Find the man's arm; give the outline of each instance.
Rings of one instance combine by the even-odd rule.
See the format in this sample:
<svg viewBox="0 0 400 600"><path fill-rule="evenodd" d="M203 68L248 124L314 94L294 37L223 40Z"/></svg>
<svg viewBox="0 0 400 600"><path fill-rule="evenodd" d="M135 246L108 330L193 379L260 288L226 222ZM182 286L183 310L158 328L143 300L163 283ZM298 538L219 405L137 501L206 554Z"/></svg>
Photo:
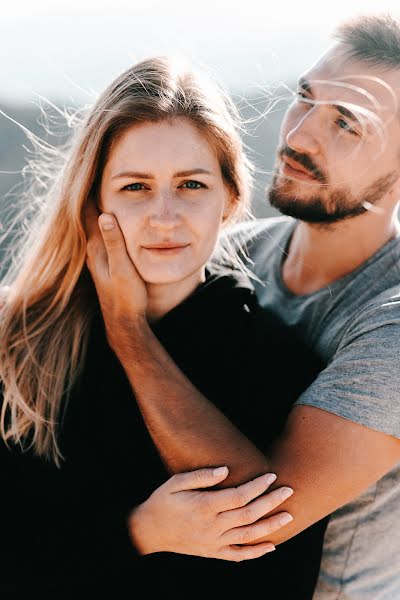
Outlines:
<svg viewBox="0 0 400 600"><path fill-rule="evenodd" d="M354 498L383 475L400 460L400 440L315 407L299 405L292 409L283 432L265 456L210 402L198 391L177 367L148 327L143 321L132 334L129 349L119 349L117 353L129 379L149 430L167 466L174 473L213 465L226 464L230 470L230 475L223 485L237 485L263 472L276 472L279 476L279 485L290 485L296 493L283 505L286 509L295 519L281 530L267 537L274 545L286 540Z"/></svg>
<svg viewBox="0 0 400 600"><path fill-rule="evenodd" d="M210 466L228 465L230 472L226 485L236 485L261 473L276 471L279 476L279 485L286 484L295 489L295 493L284 505L295 519L280 532L268 536L269 541L276 544L286 540L355 497L385 473L400 460L400 441L389 435L312 406L297 406L293 408L283 433L265 456L210 402L198 391L177 367L150 330L145 318L145 293L142 282L127 254L122 234L114 218L114 229L102 232L102 238L92 219L89 229L88 265L96 286L105 322L108 340L125 369L149 429L167 465L175 472ZM371 351L371 341L362 338L361 359L355 362L365 370L358 376L362 386L367 387L372 384L370 363L363 352ZM387 344L392 343L397 354L397 335L389 330L380 349L387 353ZM333 371L333 384L328 381L330 395L340 394L335 374L341 374L342 367L339 363L339 372ZM379 361L377 365L387 368L385 361ZM391 365L393 373L397 373L398 365ZM346 351L342 358L346 366ZM326 391L322 385L321 395Z"/></svg>

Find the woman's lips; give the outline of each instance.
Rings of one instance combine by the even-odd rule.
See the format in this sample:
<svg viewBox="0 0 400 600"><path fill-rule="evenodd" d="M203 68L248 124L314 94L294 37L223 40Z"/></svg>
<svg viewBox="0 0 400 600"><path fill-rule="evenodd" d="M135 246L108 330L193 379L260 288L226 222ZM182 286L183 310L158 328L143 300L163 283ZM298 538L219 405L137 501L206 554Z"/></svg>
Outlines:
<svg viewBox="0 0 400 600"><path fill-rule="evenodd" d="M191 244L179 244L171 242L165 242L167 243L154 244L156 245L141 246L146 250L157 255L169 255L178 254L187 248Z"/></svg>

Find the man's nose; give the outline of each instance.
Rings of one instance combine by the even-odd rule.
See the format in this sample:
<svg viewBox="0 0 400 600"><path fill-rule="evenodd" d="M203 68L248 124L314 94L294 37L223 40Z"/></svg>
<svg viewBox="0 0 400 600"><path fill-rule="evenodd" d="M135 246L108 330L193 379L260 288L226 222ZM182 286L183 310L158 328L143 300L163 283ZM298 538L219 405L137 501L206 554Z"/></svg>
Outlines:
<svg viewBox="0 0 400 600"><path fill-rule="evenodd" d="M160 192L154 200L152 206L149 222L150 226L165 229L172 229L178 226L181 222L180 210L178 204L178 199L170 192Z"/></svg>
<svg viewBox="0 0 400 600"><path fill-rule="evenodd" d="M301 154L315 155L320 151L321 143L321 123L315 110L315 108L310 108L308 112L290 123L290 128L286 136L286 144L293 150Z"/></svg>

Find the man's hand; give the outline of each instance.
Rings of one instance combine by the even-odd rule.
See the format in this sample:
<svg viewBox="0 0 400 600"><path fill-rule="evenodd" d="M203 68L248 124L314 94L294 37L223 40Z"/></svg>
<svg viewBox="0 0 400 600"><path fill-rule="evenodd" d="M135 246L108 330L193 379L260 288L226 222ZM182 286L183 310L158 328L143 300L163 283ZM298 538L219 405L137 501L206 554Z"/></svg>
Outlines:
<svg viewBox="0 0 400 600"><path fill-rule="evenodd" d="M292 494L292 489L284 487L278 488L267 494L263 494L277 477L270 473L259 477L236 488L228 488L221 490L203 490L222 482L227 476L229 471L225 466L214 470L209 468L175 475L155 491L147 500L132 511L128 522L130 536L137 550L142 554L148 554L165 551L233 561L240 561L259 557L275 549L274 545L267 541L254 545L254 540L266 536L282 527L292 519L288 513L282 512L263 518L268 513L281 504Z"/></svg>
<svg viewBox="0 0 400 600"><path fill-rule="evenodd" d="M92 203L88 203L85 212L85 227L87 235L87 258L86 262L94 282L99 300L105 324L107 336L110 346L116 351L117 346L125 341L129 345L129 327L146 320L147 294L145 284L138 273L127 252L124 238L115 216L107 213L100 214L97 209Z"/></svg>

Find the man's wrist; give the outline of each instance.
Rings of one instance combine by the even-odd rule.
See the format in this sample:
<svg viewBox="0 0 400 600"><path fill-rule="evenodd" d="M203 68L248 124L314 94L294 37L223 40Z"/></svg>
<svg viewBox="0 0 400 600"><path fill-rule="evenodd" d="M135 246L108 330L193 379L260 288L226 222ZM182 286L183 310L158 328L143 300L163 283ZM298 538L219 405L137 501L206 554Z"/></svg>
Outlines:
<svg viewBox="0 0 400 600"><path fill-rule="evenodd" d="M151 330L145 316L140 314L132 318L123 322L123 323L115 325L107 331L108 340L111 347L120 359L127 355L133 356L144 347L145 341L147 336L151 335Z"/></svg>

